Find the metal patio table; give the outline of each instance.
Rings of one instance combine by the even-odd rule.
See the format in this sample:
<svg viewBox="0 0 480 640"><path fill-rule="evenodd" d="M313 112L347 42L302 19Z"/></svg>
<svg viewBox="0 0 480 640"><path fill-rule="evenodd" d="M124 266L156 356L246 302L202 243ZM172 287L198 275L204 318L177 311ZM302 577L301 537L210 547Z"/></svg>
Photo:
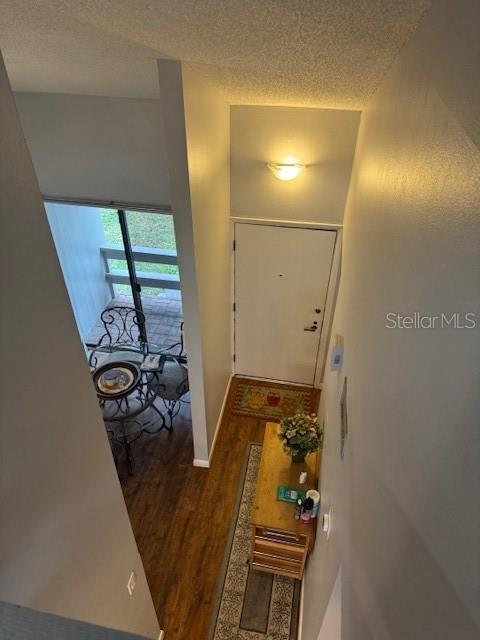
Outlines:
<svg viewBox="0 0 480 640"><path fill-rule="evenodd" d="M165 393L166 388L161 379L166 360L172 356L162 353L156 345L150 345L134 343L119 343L109 346L98 346L91 348L89 359L94 384L109 438L112 444L112 452L117 465L117 460L113 446L114 441L124 445L129 472L133 474L134 462L131 446L143 433L157 433L164 429L170 432L173 424L167 425L164 413L155 406L154 401ZM123 372L129 384L117 391L112 392L101 386L102 376L112 370ZM156 414L154 420L145 420L145 413L150 407ZM148 360L153 355L158 361L147 367Z"/></svg>
<svg viewBox="0 0 480 640"><path fill-rule="evenodd" d="M109 438L112 444L112 452L117 465L113 442L120 442L124 446L130 475L133 473L134 461L130 445L144 433L157 433L163 429L171 433L173 429L173 420L180 410L182 399L189 390L188 374L185 356L172 354L169 350L152 343L124 342L111 345L100 345L90 348L89 362L91 367L93 380ZM128 387L116 394L104 393L97 384L102 374L110 368L117 369L121 367L129 369L135 379ZM149 407L156 413L155 420L145 421L144 414ZM154 403L157 398L163 403L164 412L160 410Z"/></svg>

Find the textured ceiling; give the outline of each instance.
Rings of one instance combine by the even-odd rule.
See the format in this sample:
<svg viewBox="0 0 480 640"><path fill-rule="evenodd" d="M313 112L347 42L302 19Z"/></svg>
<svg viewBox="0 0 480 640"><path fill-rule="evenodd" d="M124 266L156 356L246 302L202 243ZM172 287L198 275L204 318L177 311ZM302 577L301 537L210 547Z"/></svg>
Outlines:
<svg viewBox="0 0 480 640"><path fill-rule="evenodd" d="M234 104L275 104L345 108L362 108L403 44L412 33L431 1L424 0L0 0L0 43L14 88L23 91L39 91L137 97L157 97L158 91L155 60L159 57L179 58L208 78L224 92L228 101Z"/></svg>

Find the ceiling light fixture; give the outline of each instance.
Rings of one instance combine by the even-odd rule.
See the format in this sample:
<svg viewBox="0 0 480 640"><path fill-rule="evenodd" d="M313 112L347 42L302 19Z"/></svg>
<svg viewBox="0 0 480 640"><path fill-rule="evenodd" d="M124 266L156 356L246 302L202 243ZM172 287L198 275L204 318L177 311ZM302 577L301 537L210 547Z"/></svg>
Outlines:
<svg viewBox="0 0 480 640"><path fill-rule="evenodd" d="M306 165L296 164L284 164L268 163L267 166L273 173L275 177L283 181L289 181L295 178L305 169Z"/></svg>

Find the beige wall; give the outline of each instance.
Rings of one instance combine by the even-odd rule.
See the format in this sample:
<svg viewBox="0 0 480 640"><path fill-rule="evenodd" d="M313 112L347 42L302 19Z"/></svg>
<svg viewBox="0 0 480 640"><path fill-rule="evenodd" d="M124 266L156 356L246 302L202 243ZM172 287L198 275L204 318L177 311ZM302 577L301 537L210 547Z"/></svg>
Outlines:
<svg viewBox="0 0 480 640"><path fill-rule="evenodd" d="M339 640L341 637L341 621L342 613L341 609L342 601L342 593L341 570L340 567L330 597L325 613L317 640Z"/></svg>
<svg viewBox="0 0 480 640"><path fill-rule="evenodd" d="M160 101L78 95L69 95L37 93L16 93L16 100L22 124L43 195L68 198L110 200L155 205L170 205L170 198L163 131L158 115Z"/></svg>
<svg viewBox="0 0 480 640"><path fill-rule="evenodd" d="M183 293L186 339L189 356L189 375L191 391L195 463L203 466L207 465L217 423L231 370L230 337L230 271L229 254L230 250L228 209L229 189L229 117L228 108L220 96L192 73L185 70L179 61L159 60L160 89L170 176L170 184Z"/></svg>
<svg viewBox="0 0 480 640"><path fill-rule="evenodd" d="M55 614L144 635L153 638L158 637L159 627L142 565L132 532L90 375L61 273L38 186L24 139L4 68L0 58L0 209L2 244L0 278L0 349L2 356L2 378L0 386L0 483L1 507L0 552L1 556L0 599ZM128 595L126 584L132 569L137 573L137 585L133 596Z"/></svg>
<svg viewBox="0 0 480 640"><path fill-rule="evenodd" d="M345 358L342 373L328 373L322 401L326 432L322 472L323 509L333 508L333 530L328 541L320 535L307 573L303 640L315 640L338 567L342 562L343 606L342 636L343 640L433 640L457 638L472 640L480 638L480 511L477 490L480 485L479 315L480 267L480 155L478 146L480 90L473 70L480 55L480 45L473 26L480 24L480 5L465 0L457 3L436 2L412 41L406 46L363 113L345 222L342 278L333 331L345 336ZM428 314L476 312L476 329L386 329L385 316L390 312L409 314L417 311ZM343 376L347 375L349 392L349 432L344 463L339 461L339 401Z"/></svg>
<svg viewBox="0 0 480 640"><path fill-rule="evenodd" d="M220 94L211 88L193 73L183 69L183 82L189 175L192 209L202 341L206 418L208 445L210 451L232 367L230 332L231 295L230 286L230 258L232 249L229 218L230 176L229 166L230 134L229 108Z"/></svg>
<svg viewBox="0 0 480 640"><path fill-rule="evenodd" d="M208 460L208 450L204 382L202 339L200 317L195 240L189 179L183 90L182 67L179 61L160 59L158 64L161 105L159 113L165 136L169 174L169 183L174 219L180 278L182 283L182 302L185 325L185 338L188 355L188 362L194 454L196 460Z"/></svg>
<svg viewBox="0 0 480 640"><path fill-rule="evenodd" d="M342 224L355 147L360 112L322 109L248 106L231 106L231 215L236 216ZM309 166L295 180L288 182L279 181L265 165L270 162L276 163L287 162L289 156L296 157L298 162Z"/></svg>

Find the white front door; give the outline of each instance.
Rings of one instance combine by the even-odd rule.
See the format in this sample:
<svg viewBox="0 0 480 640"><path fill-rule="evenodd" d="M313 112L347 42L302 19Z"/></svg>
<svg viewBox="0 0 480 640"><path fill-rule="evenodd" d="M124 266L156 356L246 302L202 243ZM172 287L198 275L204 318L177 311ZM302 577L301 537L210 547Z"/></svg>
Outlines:
<svg viewBox="0 0 480 640"><path fill-rule="evenodd" d="M241 223L236 223L235 228L235 370L237 374L313 385L336 234L332 231Z"/></svg>

